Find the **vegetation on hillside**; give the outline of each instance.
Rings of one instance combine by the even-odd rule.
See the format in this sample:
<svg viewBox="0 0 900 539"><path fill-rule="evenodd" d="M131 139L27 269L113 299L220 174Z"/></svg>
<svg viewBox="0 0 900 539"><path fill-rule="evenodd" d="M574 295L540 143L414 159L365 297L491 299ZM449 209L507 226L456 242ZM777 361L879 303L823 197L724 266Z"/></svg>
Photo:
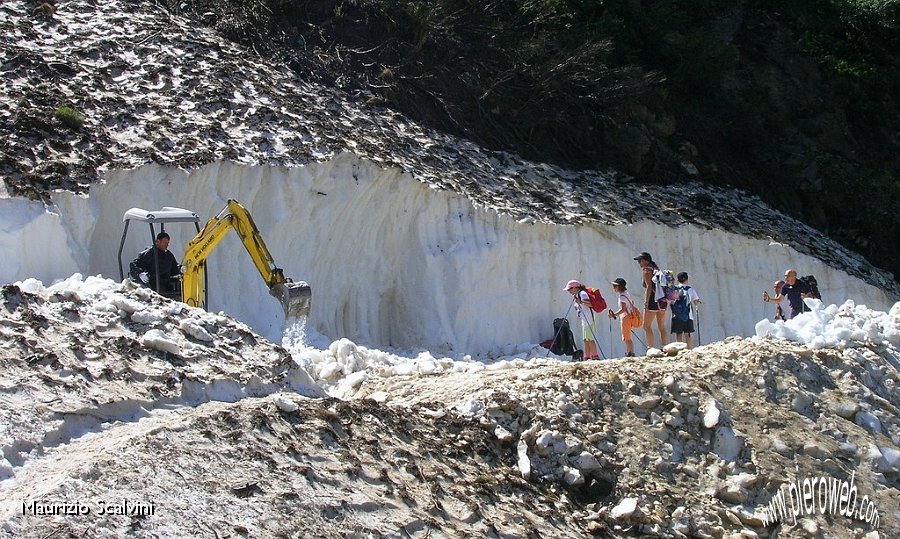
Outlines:
<svg viewBox="0 0 900 539"><path fill-rule="evenodd" d="M900 101L898 0L796 0L792 2L732 0L485 0L304 0L190 0L172 4L170 8L214 26L220 33L253 48L261 56L288 63L303 77L337 87L371 106L389 106L435 128L465 137L489 148L512 151L527 158L577 168L617 168L644 182L663 184L691 179L743 188L867 256L875 264L900 275L900 251L892 247L900 233Z"/></svg>

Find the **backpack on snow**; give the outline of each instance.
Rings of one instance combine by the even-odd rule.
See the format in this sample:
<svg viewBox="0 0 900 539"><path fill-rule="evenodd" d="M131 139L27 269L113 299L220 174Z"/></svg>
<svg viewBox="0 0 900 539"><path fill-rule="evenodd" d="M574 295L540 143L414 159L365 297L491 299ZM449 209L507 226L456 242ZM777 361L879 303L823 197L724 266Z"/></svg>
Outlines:
<svg viewBox="0 0 900 539"><path fill-rule="evenodd" d="M677 292L677 296L675 300L671 305L673 315L680 320L685 322L690 320L690 316L691 304L688 292L687 292L691 287L686 285L678 287Z"/></svg>
<svg viewBox="0 0 900 539"><path fill-rule="evenodd" d="M603 312L608 308L607 303L599 289L590 287L586 287L585 290L588 295L591 309L595 312Z"/></svg>
<svg viewBox="0 0 900 539"><path fill-rule="evenodd" d="M663 291L663 295L662 299L669 302L676 301L679 297L679 286L672 271L670 270L658 270L657 274L659 283Z"/></svg>
<svg viewBox="0 0 900 539"><path fill-rule="evenodd" d="M564 355L575 356L576 352L574 336L570 328L568 318L558 318L553 320L554 339L550 347L550 351L557 355Z"/></svg>
<svg viewBox="0 0 900 539"><path fill-rule="evenodd" d="M800 277L799 280L805 282L809 289L811 297L821 300L822 298L819 292L816 278L812 275L807 275L809 276Z"/></svg>

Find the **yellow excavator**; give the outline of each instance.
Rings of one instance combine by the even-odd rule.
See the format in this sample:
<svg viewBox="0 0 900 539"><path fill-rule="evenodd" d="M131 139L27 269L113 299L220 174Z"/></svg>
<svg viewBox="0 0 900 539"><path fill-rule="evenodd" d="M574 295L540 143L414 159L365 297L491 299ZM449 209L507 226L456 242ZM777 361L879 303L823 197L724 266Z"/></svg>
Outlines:
<svg viewBox="0 0 900 539"><path fill-rule="evenodd" d="M120 279L125 279L122 260L122 253L131 221L149 223L151 242L157 238L155 225L160 225L160 232L165 232L165 225L169 223L194 223L197 234L187 245L182 261L182 272L171 292L162 294L192 306L208 309L206 294L208 283L206 271L208 257L228 232L233 229L237 233L263 279L269 287L270 294L279 300L288 319L309 315L311 299L311 289L305 281L295 282L284 276L282 269L276 266L249 212L236 200L228 200L227 205L200 230L199 224L200 220L196 213L182 208L164 207L160 210L150 211L139 208L130 208L123 216L124 228L118 254L119 261ZM155 290L161 290L158 272L153 272L155 276ZM155 248L153 254L154 267L160 267Z"/></svg>

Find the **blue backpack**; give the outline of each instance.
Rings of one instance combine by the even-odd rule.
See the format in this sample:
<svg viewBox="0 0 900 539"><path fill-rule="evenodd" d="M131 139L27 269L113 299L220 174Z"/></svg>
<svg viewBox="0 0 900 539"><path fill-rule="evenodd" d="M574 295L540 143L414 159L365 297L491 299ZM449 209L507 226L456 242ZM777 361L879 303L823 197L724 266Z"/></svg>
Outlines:
<svg viewBox="0 0 900 539"><path fill-rule="evenodd" d="M690 285L678 286L678 294L677 298L671 305L673 315L679 319L686 322L690 319L691 302L690 301L688 292Z"/></svg>

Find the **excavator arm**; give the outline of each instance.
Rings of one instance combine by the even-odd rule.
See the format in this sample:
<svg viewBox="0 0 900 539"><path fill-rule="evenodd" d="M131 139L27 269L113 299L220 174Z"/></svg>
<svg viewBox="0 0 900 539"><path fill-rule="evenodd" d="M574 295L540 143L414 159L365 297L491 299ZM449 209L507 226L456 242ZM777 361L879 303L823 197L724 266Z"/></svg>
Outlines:
<svg viewBox="0 0 900 539"><path fill-rule="evenodd" d="M210 219L187 246L182 263L183 267L182 287L184 303L201 308L205 296L204 279L207 258L231 228L237 233L260 274L269 288L270 294L278 299L281 303L287 318L309 315L311 296L311 290L307 283L300 281L296 283L285 277L282 270L276 266L250 214L241 204L234 200L230 200L217 216Z"/></svg>

